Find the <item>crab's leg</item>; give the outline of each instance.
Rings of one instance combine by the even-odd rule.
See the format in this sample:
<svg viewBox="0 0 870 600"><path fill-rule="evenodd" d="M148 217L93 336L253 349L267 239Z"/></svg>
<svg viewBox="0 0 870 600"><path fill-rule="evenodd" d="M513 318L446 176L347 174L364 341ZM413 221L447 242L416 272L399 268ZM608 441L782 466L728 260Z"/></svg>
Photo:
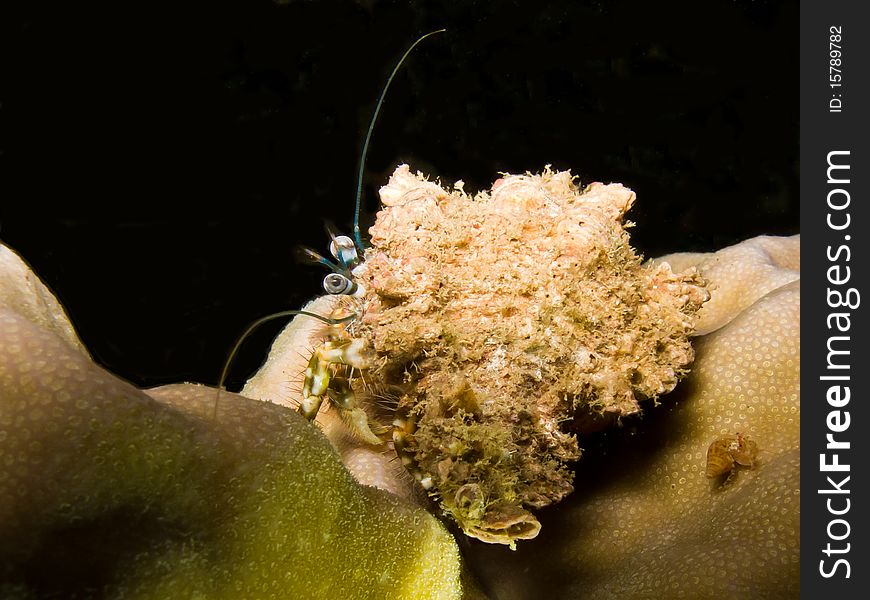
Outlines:
<svg viewBox="0 0 870 600"><path fill-rule="evenodd" d="M331 377L330 364L342 364L361 369L368 368L370 362L364 353L365 343L359 339L343 339L326 341L314 351L308 363L305 373L302 392L302 401L297 411L310 421L316 417L329 386Z"/></svg>
<svg viewBox="0 0 870 600"><path fill-rule="evenodd" d="M416 429L416 423L409 410L405 409L398 409L393 422L392 440L393 438L394 448L404 467L408 470L424 489L428 491L433 487L434 483L430 476L424 476L418 467L410 446L414 443L414 438L413 434Z"/></svg>
<svg viewBox="0 0 870 600"><path fill-rule="evenodd" d="M375 445L381 445L385 442L373 431L367 414L358 404L354 393L347 378L342 376L332 378L328 391L328 395L332 405L336 408L341 419L354 435L367 443ZM384 427L380 427L377 432L384 433L388 430Z"/></svg>

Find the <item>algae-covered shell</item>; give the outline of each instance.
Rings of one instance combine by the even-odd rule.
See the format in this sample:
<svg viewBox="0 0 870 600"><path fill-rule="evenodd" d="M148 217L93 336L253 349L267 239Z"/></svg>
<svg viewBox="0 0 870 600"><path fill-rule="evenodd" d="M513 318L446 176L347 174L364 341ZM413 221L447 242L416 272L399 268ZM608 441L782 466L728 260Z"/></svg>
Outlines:
<svg viewBox="0 0 870 600"><path fill-rule="evenodd" d="M580 457L576 432L590 415L626 416L640 411L640 401L671 391L694 358L688 337L693 331L695 314L709 295L694 270L677 276L667 264L646 267L630 246L624 216L635 200L635 193L622 185L594 183L580 189L569 171L504 176L489 191L469 197L459 185L450 191L401 165L381 192L383 206L372 229L365 265L357 275L368 294L355 304L362 317L350 328L353 335L365 338L381 360L372 375L374 385L403 389L399 407L417 422L409 448L420 479L430 483L442 506L468 534L490 542L508 543L537 535L540 526L529 510L557 502L574 489L568 463ZM475 502L457 501L470 486L475 485Z"/></svg>

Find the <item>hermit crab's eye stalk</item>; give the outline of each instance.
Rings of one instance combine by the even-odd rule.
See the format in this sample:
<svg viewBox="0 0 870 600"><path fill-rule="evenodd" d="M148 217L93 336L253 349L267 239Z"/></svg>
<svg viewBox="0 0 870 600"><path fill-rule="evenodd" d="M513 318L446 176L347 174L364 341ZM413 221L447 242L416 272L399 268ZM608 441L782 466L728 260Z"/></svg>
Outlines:
<svg viewBox="0 0 870 600"><path fill-rule="evenodd" d="M349 237L341 235L332 237L329 249L333 257L347 269L351 269L360 263L359 256L353 240Z"/></svg>
<svg viewBox="0 0 870 600"><path fill-rule="evenodd" d="M328 294L335 295L354 295L359 291L359 286L349 278L340 273L330 273L323 278L323 288Z"/></svg>

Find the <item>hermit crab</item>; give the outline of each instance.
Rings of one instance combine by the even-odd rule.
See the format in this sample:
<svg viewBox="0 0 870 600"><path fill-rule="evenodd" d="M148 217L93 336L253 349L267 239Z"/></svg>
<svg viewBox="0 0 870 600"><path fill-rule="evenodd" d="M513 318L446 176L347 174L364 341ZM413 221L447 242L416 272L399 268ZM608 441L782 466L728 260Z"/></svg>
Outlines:
<svg viewBox="0 0 870 600"><path fill-rule="evenodd" d="M724 475L730 477L737 464L743 467L754 468L757 458L758 450L757 443L748 436L738 432L734 434L725 434L717 437L707 449L705 474L708 478L713 479L719 478Z"/></svg>
<svg viewBox="0 0 870 600"><path fill-rule="evenodd" d="M323 286L332 299L310 305L330 308L325 314L309 310L284 312L327 325L307 358L296 398L299 413L312 421L326 403L360 442L394 452L417 483L464 533L486 542L511 545L536 536L541 526L532 511L558 502L575 488L570 463L581 455L579 435L640 411L641 403L672 390L694 359L690 341L696 313L709 296L701 277L694 271L675 274L668 264L646 265L630 246L624 216L636 199L633 191L619 184L592 183L582 188L571 174L545 168L540 174L500 175L489 192L468 195L461 180L448 189L401 164L380 192L382 207L364 245L359 227L359 192L353 238L330 233L332 261L308 250L308 257L330 269Z"/></svg>

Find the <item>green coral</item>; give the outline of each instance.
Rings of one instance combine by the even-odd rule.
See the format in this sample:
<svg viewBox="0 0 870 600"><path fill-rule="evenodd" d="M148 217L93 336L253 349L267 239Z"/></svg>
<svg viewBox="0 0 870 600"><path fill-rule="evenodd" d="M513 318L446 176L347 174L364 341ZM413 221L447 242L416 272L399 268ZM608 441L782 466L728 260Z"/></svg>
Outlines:
<svg viewBox="0 0 870 600"><path fill-rule="evenodd" d="M152 598L458 598L463 594L458 550L452 537L434 517L415 505L354 481L319 430L289 409L228 394L223 395L216 415L214 389L185 384L141 392L95 365L81 347L15 307L26 304L10 293L8 262L20 260L0 246L0 352L0 595L5 597L90 596ZM31 294L30 282L20 286L20 296Z"/></svg>

